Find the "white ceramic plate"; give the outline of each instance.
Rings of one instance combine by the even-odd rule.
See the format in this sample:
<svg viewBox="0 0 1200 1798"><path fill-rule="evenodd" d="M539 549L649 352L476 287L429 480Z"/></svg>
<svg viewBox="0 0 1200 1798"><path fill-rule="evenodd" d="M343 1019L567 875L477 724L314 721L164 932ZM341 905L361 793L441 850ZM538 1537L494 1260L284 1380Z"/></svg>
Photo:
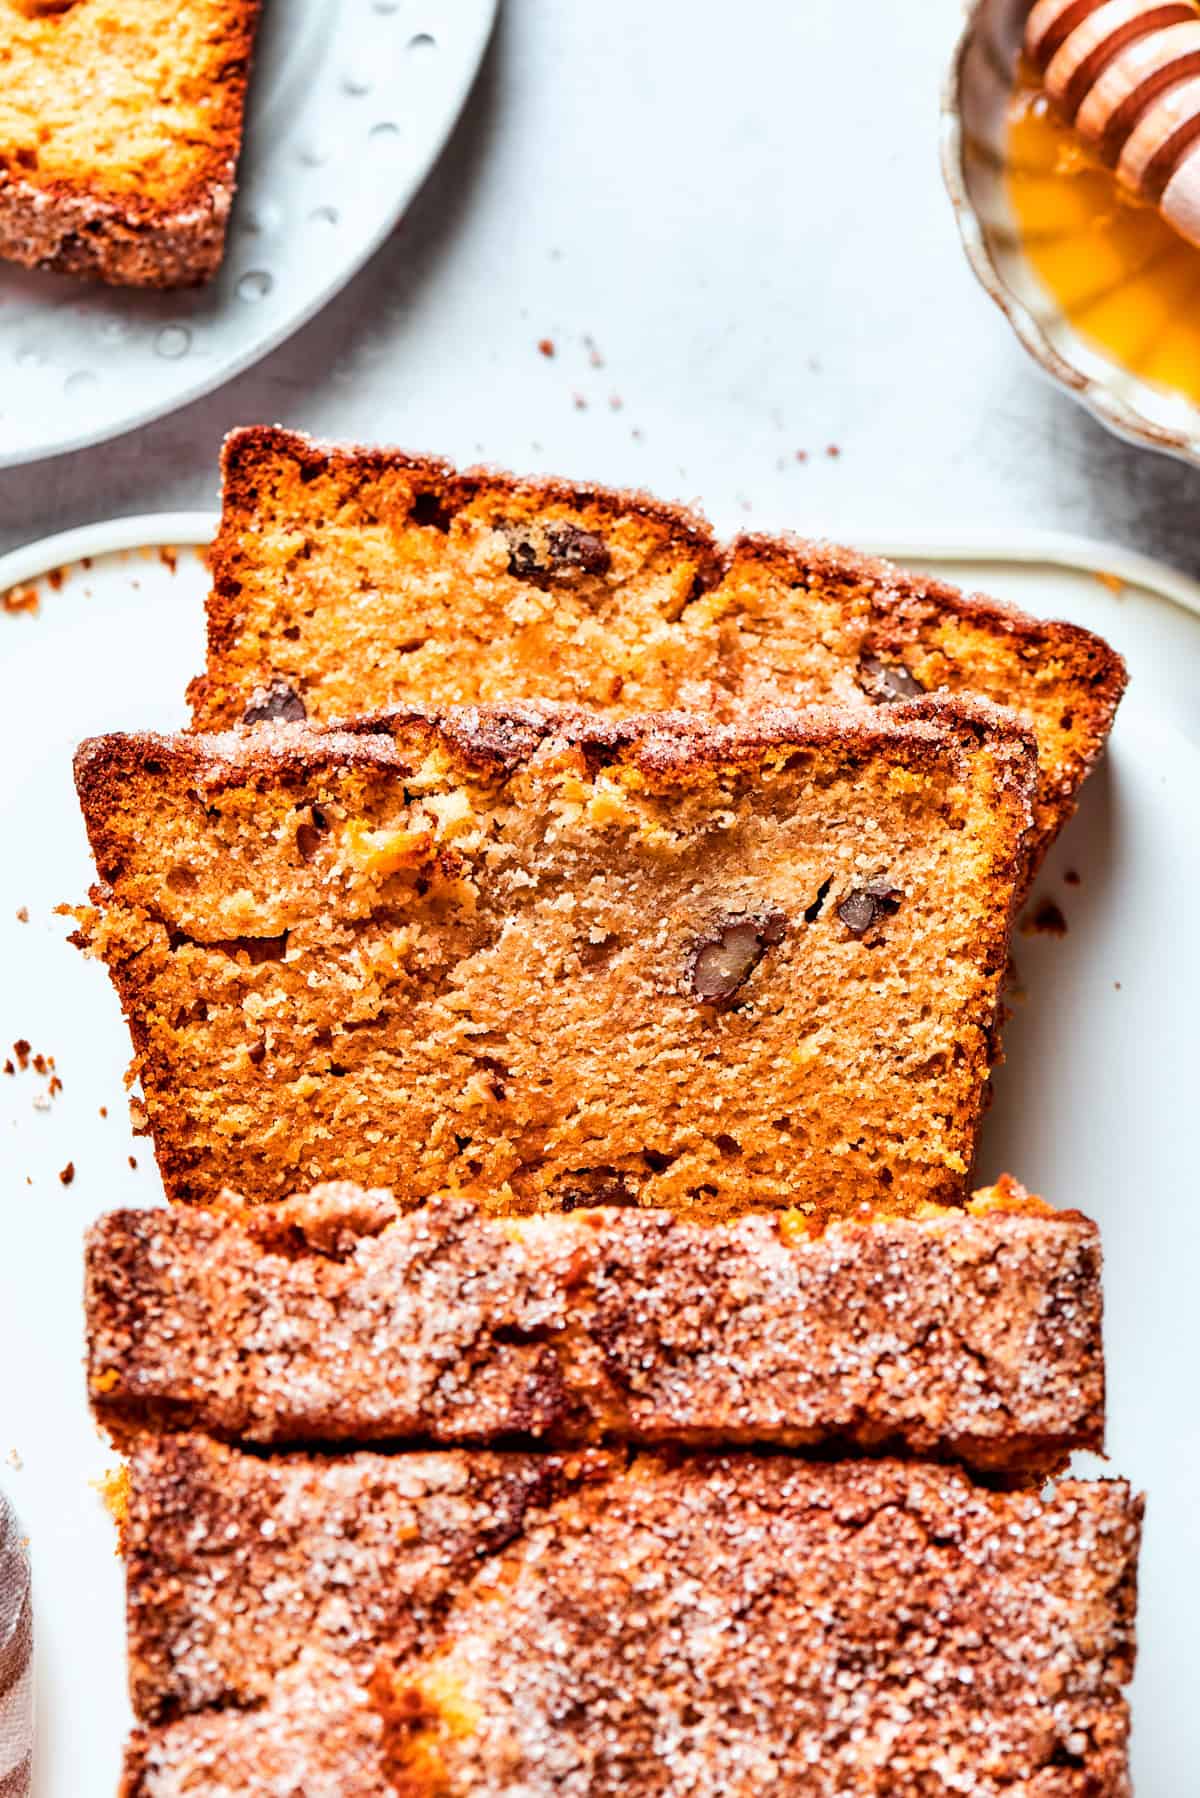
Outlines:
<svg viewBox="0 0 1200 1798"><path fill-rule="evenodd" d="M198 397L255 361L301 325L346 284L393 228L438 155L461 109L487 44L497 0L266 0L249 101L246 135L225 263L216 279L203 288L168 294L138 293L0 264L0 466L34 460L114 436Z"/></svg>
<svg viewBox="0 0 1200 1798"><path fill-rule="evenodd" d="M1111 1466L1149 1490L1134 1753L1139 1798L1183 1798L1200 1767L1200 1709L1195 1702L1195 1630L1200 1562L1200 1447L1194 1377L1200 1342L1194 1275L1200 1256L1194 1161L1200 994L1200 833L1196 830L1200 772L1200 587L1138 558L1066 539L1043 537L1016 543L875 543L960 582L1098 628L1127 655L1133 679L1106 762L1087 786L1079 815L1053 850L1035 891L1058 902L1069 924L1067 937L1017 936L1014 953L1024 997L1015 1003L979 1169L984 1178L1008 1168L1061 1206L1077 1206L1100 1219L1106 1244ZM213 520L188 516L121 521L25 550L0 562L0 589L36 579L40 612L0 617L0 1059L19 1036L54 1057L64 1090L39 1111L48 1080L32 1071L0 1079L0 1477L32 1537L36 1605L39 1724L36 1798L110 1798L126 1723L121 1572L109 1518L91 1485L109 1461L85 1408L80 1295L82 1227L102 1209L161 1199L148 1144L131 1136L122 1090L128 1038L105 973L68 948L55 904L85 896L91 868L71 782L70 755L81 736L110 729L184 724L183 686L202 663L204 573L197 553L132 546L204 542ZM69 1160L77 1172L68 1187L58 1177Z"/></svg>

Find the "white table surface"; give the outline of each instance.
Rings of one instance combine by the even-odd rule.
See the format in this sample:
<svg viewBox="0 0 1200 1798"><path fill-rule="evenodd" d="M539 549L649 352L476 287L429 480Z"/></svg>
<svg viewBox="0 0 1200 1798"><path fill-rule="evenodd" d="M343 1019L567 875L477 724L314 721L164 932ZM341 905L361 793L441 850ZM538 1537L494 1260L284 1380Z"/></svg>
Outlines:
<svg viewBox="0 0 1200 1798"><path fill-rule="evenodd" d="M698 500L722 529L787 525L821 535L1049 525L1117 540L1200 572L1195 516L1200 473L1114 441L1030 366L963 262L937 164L939 87L960 17L959 1L747 0L735 8L709 0L506 0L492 50L450 149L399 230L360 277L303 332L229 387L162 422L109 444L0 475L0 550L103 516L213 503L219 438L238 422L277 420L314 431L624 484Z"/></svg>

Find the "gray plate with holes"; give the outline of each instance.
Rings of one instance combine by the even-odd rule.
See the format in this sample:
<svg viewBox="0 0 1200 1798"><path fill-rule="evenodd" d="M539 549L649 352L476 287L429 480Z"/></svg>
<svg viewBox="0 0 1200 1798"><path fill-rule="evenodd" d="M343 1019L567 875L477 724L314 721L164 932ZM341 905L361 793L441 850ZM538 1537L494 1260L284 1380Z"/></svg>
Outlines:
<svg viewBox="0 0 1200 1798"><path fill-rule="evenodd" d="M0 466L26 462L103 440L170 411L219 385L276 346L341 289L392 229L442 148L466 98L488 41L497 0L266 0L226 262L216 280L204 288L166 295L111 289L62 276L29 272L0 263Z"/></svg>

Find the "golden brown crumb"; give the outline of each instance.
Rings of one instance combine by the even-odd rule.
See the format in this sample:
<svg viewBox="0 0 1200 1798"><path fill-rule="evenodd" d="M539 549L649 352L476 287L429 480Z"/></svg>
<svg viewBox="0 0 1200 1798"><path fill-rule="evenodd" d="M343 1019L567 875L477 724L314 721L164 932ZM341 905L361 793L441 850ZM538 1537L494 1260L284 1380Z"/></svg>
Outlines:
<svg viewBox="0 0 1200 1798"><path fill-rule="evenodd" d="M725 719L766 704L838 703L873 708L927 692L983 695L1019 711L1038 733L1040 772L1037 855L1073 810L1078 787L1103 746L1125 679L1121 658L1097 637L1072 625L1036 621L1001 604L830 546L753 534L722 545L699 514L637 494L468 470L387 450L329 450L280 429L235 432L225 445L222 524L212 554L207 670L190 690L196 726L213 730L280 714L263 711L262 695L287 687L293 715L325 723L409 703L475 703L536 696L624 715L680 707Z"/></svg>
<svg viewBox="0 0 1200 1798"><path fill-rule="evenodd" d="M119 1533L117 1553L121 1553L120 1534L124 1530L128 1516L130 1497L130 1476L128 1467L122 1463L120 1467L110 1470L94 1483Z"/></svg>
<svg viewBox="0 0 1200 1798"><path fill-rule="evenodd" d="M527 707L393 716L342 734L286 729L219 738L108 737L82 747L77 779L105 896L80 914L81 939L106 957L134 1026L143 1099L170 1194L203 1201L228 1184L259 1200L335 1175L421 1197L455 1186L500 1209L527 1211L626 1202L720 1217L748 1205L830 1211L962 1197L978 1125L1034 772L1032 737L1009 715L926 701L906 707L769 714L720 730L680 715L620 722Z"/></svg>
<svg viewBox="0 0 1200 1798"><path fill-rule="evenodd" d="M0 254L22 263L122 284L161 287L191 285L212 275L221 257L239 144L250 52L258 17L258 0L196 0L182 9L171 0L89 0L84 4L42 4L0 9ZM64 571L55 570L50 585L60 585Z"/></svg>
<svg viewBox="0 0 1200 1798"><path fill-rule="evenodd" d="M72 1184L75 1178L75 1166L73 1161L69 1161L59 1173L58 1178L63 1186L68 1186Z"/></svg>
<svg viewBox="0 0 1200 1798"><path fill-rule="evenodd" d="M547 358L553 358L556 353L556 346L551 338L545 337L539 341L537 346L540 353Z"/></svg>
<svg viewBox="0 0 1200 1798"><path fill-rule="evenodd" d="M22 923L29 923L29 912L27 906L21 906L16 913L17 920Z"/></svg>

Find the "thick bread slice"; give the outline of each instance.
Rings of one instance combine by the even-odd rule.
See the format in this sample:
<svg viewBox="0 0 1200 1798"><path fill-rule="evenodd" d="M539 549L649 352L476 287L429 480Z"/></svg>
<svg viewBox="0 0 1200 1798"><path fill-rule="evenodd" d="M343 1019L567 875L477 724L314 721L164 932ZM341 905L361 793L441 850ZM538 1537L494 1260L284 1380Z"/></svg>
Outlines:
<svg viewBox="0 0 1200 1798"><path fill-rule="evenodd" d="M1103 746L1126 681L1122 659L1097 636L1070 624L1047 622L839 548L794 538L744 537L723 548L699 515L647 496L472 470L391 450L331 449L277 428L236 431L225 444L223 522L213 551L207 670L191 691L197 727L212 730L272 713L326 722L414 701L441 704L542 697L628 713L684 706L728 718L747 704L831 702L872 706L934 690L981 695L1022 712L1038 736L1040 769L1034 861L1073 810L1079 786Z"/></svg>
<svg viewBox="0 0 1200 1798"><path fill-rule="evenodd" d="M261 0L193 0L184 8L170 0L62 0L53 6L33 0L0 3L0 255L28 266L87 276L113 284L162 288L191 285L211 277L221 262L241 140L246 89Z"/></svg>
<svg viewBox="0 0 1200 1798"><path fill-rule="evenodd" d="M276 1198L331 1177L390 1187L417 1201L455 1187L504 1212L633 1202L717 1218L750 1207L800 1207L816 1217L963 1199L982 1108L1035 774L1033 741L1011 715L927 701L908 710L776 712L727 729L679 716L617 721L529 708L394 714L337 734L290 726L218 737L113 736L83 745L75 776L101 881L80 939L107 960L131 1026L149 1127L171 1197L211 1201L226 1185L251 1200Z"/></svg>
<svg viewBox="0 0 1200 1798"><path fill-rule="evenodd" d="M304 1793L306 1798L561 1798L655 1798L876 1793L912 1798L967 1792L988 1798L1128 1798L1128 1715L1121 1689L1132 1673L1139 1504L1123 1483L1065 1481L1046 1492L994 1493L947 1467L891 1461L828 1464L744 1455L675 1460L584 1452L574 1457L448 1453L261 1458L186 1436L150 1441L134 1454L126 1534L133 1699L143 1721L128 1758L126 1798Z"/></svg>
<svg viewBox="0 0 1200 1798"><path fill-rule="evenodd" d="M441 1199L404 1216L390 1194L334 1185L272 1206L123 1211L104 1216L89 1232L86 1285L90 1392L97 1417L120 1441L147 1427L195 1430L261 1444L409 1440L480 1444L528 1434L548 1442L850 1444L956 1456L983 1470L1060 1471L1074 1448L1103 1448L1104 1387L1098 1231L1078 1213L1057 1214L1007 1181L963 1211L835 1225L813 1236L794 1212L697 1225L664 1211L598 1210L501 1221L460 1200Z"/></svg>

